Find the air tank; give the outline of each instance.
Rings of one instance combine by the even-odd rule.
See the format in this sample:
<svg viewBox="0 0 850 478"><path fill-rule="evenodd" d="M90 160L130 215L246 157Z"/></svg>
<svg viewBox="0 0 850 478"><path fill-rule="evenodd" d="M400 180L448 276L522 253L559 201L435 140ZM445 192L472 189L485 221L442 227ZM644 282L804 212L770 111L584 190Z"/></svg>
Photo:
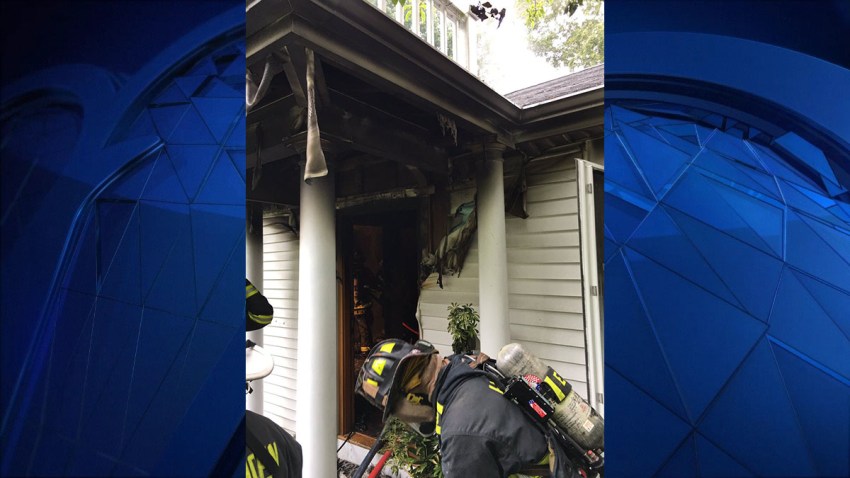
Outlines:
<svg viewBox="0 0 850 478"><path fill-rule="evenodd" d="M551 401L555 410L553 418L570 437L587 450L595 450L604 449L604 422L602 417L580 396L573 390L570 384L555 371L535 356L516 343L512 343L503 347L498 354L496 367L507 376L533 376L531 382L540 382L539 391Z"/></svg>

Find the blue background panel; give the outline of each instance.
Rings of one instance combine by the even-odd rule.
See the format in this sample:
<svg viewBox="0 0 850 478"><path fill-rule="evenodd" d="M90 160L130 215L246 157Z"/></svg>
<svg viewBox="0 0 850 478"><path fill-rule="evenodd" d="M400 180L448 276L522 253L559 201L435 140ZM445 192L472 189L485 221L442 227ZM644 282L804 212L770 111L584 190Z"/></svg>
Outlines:
<svg viewBox="0 0 850 478"><path fill-rule="evenodd" d="M634 2L606 1L606 168L605 207L606 467L618 476L785 476L844 477L850 475L850 213L850 116L845 85L850 83L850 57L831 40L850 32L850 7L844 2L819 2L817 10L802 2L718 4L714 2ZM679 424L666 422L664 431L633 429L657 414L649 401L688 424L685 438Z"/></svg>
<svg viewBox="0 0 850 478"><path fill-rule="evenodd" d="M640 476L846 476L848 467L850 365L850 274L845 257L850 245L849 229L840 206L850 204L850 195L834 193L823 181L812 181L812 169L795 169L795 160L773 150L773 161L783 161L781 169L767 162L764 168L731 165L729 157L701 152L654 204L635 207L633 191L606 184L606 231L624 231L606 235L606 413L606 457L610 470L622 469ZM635 390L692 427L692 441L677 442L675 450L670 448L669 437L639 436L622 422L642 420L647 411L635 406ZM738 153L753 161L751 141L715 128L709 138L726 135L725 155ZM655 467L633 462L633 448L645 451L649 446L655 454L658 447L670 451ZM796 195L773 194L765 177ZM644 142L652 148L672 149L671 142ZM628 103L643 113L635 118L645 117L652 107ZM606 139L619 147L616 125ZM678 426L670 426L671 437L680 435ZM608 112L614 119L626 106ZM610 387L624 380L631 386ZM676 128L680 134L689 134L689 128ZM800 178L788 178L793 170Z"/></svg>
<svg viewBox="0 0 850 478"><path fill-rule="evenodd" d="M27 4L16 17L4 8L4 20L42 14L49 19L62 19L62 26L41 25L28 55L37 60L3 69L2 216L3 225L2 438L2 475L143 476L208 476L235 473L214 468L229 444L243 453L240 424L244 414L243 315L245 176L244 86L244 4L213 1L169 5L134 1L106 10L100 2ZM103 34L120 58L87 42ZM3 31L20 41L29 35L15 25ZM64 57L80 65L56 64L55 59ZM135 26L128 26L120 11L125 10ZM52 56L36 51L49 45Z"/></svg>

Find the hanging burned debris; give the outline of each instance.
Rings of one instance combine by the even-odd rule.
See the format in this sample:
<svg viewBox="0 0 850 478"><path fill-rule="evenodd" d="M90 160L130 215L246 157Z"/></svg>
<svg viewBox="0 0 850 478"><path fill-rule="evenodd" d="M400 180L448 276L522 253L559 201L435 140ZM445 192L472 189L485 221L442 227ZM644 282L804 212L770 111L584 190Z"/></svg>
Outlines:
<svg viewBox="0 0 850 478"><path fill-rule="evenodd" d="M442 290L442 278L443 274L455 275L459 276L472 243L472 238L477 228L477 204L475 199L457 207L454 213L449 219L446 235L440 240L437 250L432 254L425 254L420 264L420 282L424 282L433 273L437 273L437 284Z"/></svg>
<svg viewBox="0 0 850 478"><path fill-rule="evenodd" d="M478 5L470 5L470 12L481 21L485 21L489 18L493 18L498 20L497 28L500 26L506 15L506 11L505 7L500 10L492 5L491 2L479 2Z"/></svg>

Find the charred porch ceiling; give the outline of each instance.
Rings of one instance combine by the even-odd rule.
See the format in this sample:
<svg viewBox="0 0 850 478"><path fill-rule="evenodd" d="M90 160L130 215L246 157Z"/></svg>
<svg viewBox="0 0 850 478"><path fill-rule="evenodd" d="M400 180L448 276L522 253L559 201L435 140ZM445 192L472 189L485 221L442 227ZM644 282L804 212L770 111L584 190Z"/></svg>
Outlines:
<svg viewBox="0 0 850 478"><path fill-rule="evenodd" d="M352 0L262 0L247 3L247 65L257 79L262 77L265 62L274 55L284 68L273 77L265 97L247 115L248 200L286 207L297 207L299 200L300 165L304 157L307 124L306 48L316 52L315 86L317 115L323 149L337 176L337 208L353 206L380 199L427 196L472 179L476 161L483 158L485 146L497 143L505 146L505 175L508 188L526 162L538 157L571 152L579 156L586 140L602 137L603 94L601 82L569 87L560 98L552 90L536 92L547 101L522 108L496 93L450 59L365 2ZM513 100L528 105L529 94Z"/></svg>

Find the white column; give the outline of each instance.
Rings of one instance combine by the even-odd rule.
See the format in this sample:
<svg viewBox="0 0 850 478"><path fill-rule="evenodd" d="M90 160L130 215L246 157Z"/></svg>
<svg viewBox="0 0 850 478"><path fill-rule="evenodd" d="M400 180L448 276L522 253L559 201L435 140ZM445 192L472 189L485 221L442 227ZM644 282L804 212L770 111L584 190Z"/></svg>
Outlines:
<svg viewBox="0 0 850 478"><path fill-rule="evenodd" d="M297 359L297 403L296 439L301 444L303 453L303 477L336 477L337 415L337 337L335 197L333 171L326 177L312 179L310 184L301 181L300 203L298 340Z"/></svg>
<svg viewBox="0 0 850 478"><path fill-rule="evenodd" d="M496 357L501 347L510 342L510 333L508 307L508 292L503 165L503 152L506 146L493 142L485 147L485 161L481 164L477 175L478 199L479 292L481 351L492 357Z"/></svg>
<svg viewBox="0 0 850 478"><path fill-rule="evenodd" d="M247 211L246 232L246 276L258 290L264 291L263 284L263 235L262 206L249 203ZM263 414L263 391L262 380L254 380L251 385L253 392L246 397L246 408L258 414ZM263 345L263 329L247 333L247 338L259 345Z"/></svg>

